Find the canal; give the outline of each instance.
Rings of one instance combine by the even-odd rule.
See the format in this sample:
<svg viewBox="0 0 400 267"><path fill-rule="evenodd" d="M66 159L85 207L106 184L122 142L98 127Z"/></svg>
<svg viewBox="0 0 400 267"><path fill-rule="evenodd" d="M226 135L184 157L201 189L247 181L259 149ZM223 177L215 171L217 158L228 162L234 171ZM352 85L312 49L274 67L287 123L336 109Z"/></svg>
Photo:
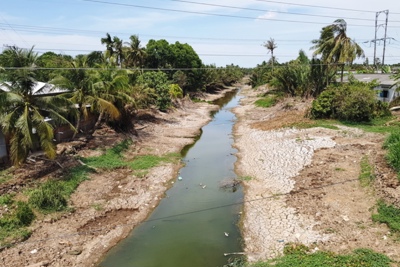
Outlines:
<svg viewBox="0 0 400 267"><path fill-rule="evenodd" d="M173 186L166 193L164 198L148 218L133 230L130 235L111 250L100 264L100 267L220 267L227 263L229 256L224 256L224 253L242 252L240 231L237 226L242 206L243 194L241 187L220 188L225 181L235 179L234 164L236 160L235 154L237 151L232 147L233 141L233 126L237 117L229 110L239 104L239 98L236 91L227 93L225 97L215 102L221 108L212 115L212 121L202 128L202 133L194 144L189 146L182 151L183 160L185 165L180 171L174 182Z"/></svg>

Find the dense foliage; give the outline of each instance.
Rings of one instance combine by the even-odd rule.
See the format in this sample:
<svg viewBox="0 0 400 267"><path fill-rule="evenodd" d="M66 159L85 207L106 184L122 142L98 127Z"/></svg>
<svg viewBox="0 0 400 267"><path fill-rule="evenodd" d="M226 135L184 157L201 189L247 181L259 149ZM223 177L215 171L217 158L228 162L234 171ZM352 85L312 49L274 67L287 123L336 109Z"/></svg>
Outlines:
<svg viewBox="0 0 400 267"><path fill-rule="evenodd" d="M345 121L364 122L368 122L377 117L388 116L390 113L388 109L388 105L377 100L375 93L371 88L375 85L363 83L345 83L347 84L331 85L324 91L313 101L310 113L313 118L320 119L337 119Z"/></svg>

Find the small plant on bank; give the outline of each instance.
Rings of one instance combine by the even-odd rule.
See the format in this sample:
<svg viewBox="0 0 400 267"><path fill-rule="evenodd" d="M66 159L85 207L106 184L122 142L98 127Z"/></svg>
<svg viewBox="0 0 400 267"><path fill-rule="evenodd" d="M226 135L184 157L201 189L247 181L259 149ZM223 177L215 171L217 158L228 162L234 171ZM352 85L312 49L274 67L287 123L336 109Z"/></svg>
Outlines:
<svg viewBox="0 0 400 267"><path fill-rule="evenodd" d="M359 176L359 179L362 186L369 186L374 181L375 177L374 173L373 172L373 166L370 165L369 161L368 156L364 156L361 160L360 164L361 166L361 172Z"/></svg>
<svg viewBox="0 0 400 267"><path fill-rule="evenodd" d="M400 209L392 205L385 204L382 200L378 204L377 214L373 214L372 217L373 221L374 221L387 224L390 229L394 232L400 232Z"/></svg>
<svg viewBox="0 0 400 267"><path fill-rule="evenodd" d="M30 193L29 202L33 207L45 212L49 212L58 211L64 210L67 206L67 201L63 194L63 188L61 183L57 181L52 181L52 180L44 183L38 188L34 190Z"/></svg>

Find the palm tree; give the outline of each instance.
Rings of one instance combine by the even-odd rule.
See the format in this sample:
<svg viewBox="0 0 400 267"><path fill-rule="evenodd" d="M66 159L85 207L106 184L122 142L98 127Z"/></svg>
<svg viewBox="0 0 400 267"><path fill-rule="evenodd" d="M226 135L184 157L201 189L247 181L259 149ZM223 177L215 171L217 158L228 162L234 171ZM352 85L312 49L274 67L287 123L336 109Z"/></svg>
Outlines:
<svg viewBox="0 0 400 267"><path fill-rule="evenodd" d="M135 100L127 93L130 87L129 83L129 79L127 71L123 70L118 70L111 66L103 65L101 70L96 73L97 78L97 82L93 86L96 88L97 94L101 96L103 100L109 101L114 106L118 109L120 113L128 106L135 106ZM105 114L109 114L108 110L100 107L100 114L94 128L96 129L100 124Z"/></svg>
<svg viewBox="0 0 400 267"><path fill-rule="evenodd" d="M123 40L119 39L116 35L112 39L109 33L107 33L105 38L101 38L101 42L102 44L106 44L106 57L110 59L111 62L113 60L111 59L115 56L116 63L120 68L122 67L122 63L124 59L124 55Z"/></svg>
<svg viewBox="0 0 400 267"><path fill-rule="evenodd" d="M107 115L112 119L117 119L120 117L120 113L118 109L113 103L113 99L110 94L103 90L99 90L99 83L101 82L97 71L86 69L87 65L85 57L83 60L75 60L71 65L72 69L53 79L50 83L60 87L69 89L72 91L63 95L66 97L76 105L79 111L79 116L85 119L89 117L89 111ZM80 119L78 119L75 127L79 132L80 124Z"/></svg>
<svg viewBox="0 0 400 267"><path fill-rule="evenodd" d="M74 128L66 118L71 111L72 103L61 96L41 96L39 92L34 92L37 86L35 64L38 54L33 52L33 47L29 50L19 48L12 46L3 51L2 62L7 67L13 67L18 69L4 71L7 81L1 85L0 94L0 127L3 132L10 140L10 152L11 160L14 165L19 165L26 160L31 150L40 146L47 156L52 159L56 157L56 150L53 141L54 136L53 127L56 125L69 125L73 130Z"/></svg>
<svg viewBox="0 0 400 267"><path fill-rule="evenodd" d="M365 57L363 49L354 41L346 35L347 28L347 24L345 20L341 19L336 19L334 23L323 28L322 27L320 38L312 41L314 45L311 49L315 49L313 56L321 54L322 60L325 64L330 64L341 65L341 82L343 82L343 76L344 68L345 64L350 64L357 58L361 57Z"/></svg>
<svg viewBox="0 0 400 267"><path fill-rule="evenodd" d="M131 35L130 38L130 42L126 44L130 45L127 49L126 61L127 61L126 65L129 66L138 67L142 66L147 55L145 49L141 47L139 37L136 35Z"/></svg>
<svg viewBox="0 0 400 267"><path fill-rule="evenodd" d="M274 56L274 50L277 48L277 44L275 42L273 38L269 38L271 39L267 41L267 42L262 45L269 50L267 51L270 52L271 52L271 61L272 67L273 69L275 59Z"/></svg>
<svg viewBox="0 0 400 267"><path fill-rule="evenodd" d="M105 38L101 38L101 44L106 44L106 50L105 54L107 58L109 58L113 57L114 53L113 45L113 41L110 34L108 33L107 33Z"/></svg>

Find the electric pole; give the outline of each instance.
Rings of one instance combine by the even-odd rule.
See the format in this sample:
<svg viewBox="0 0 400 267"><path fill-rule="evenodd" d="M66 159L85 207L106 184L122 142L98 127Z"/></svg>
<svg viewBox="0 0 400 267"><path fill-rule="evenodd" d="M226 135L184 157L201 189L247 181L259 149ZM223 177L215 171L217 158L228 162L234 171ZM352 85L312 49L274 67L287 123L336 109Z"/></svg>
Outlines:
<svg viewBox="0 0 400 267"><path fill-rule="evenodd" d="M379 27L384 26L385 30L383 41L384 41L383 53L382 60L382 65L384 65L385 53L386 48L387 30L388 20L389 10L385 10L377 12L376 11L375 28L375 39L373 40L374 44L374 64L375 68L377 68L376 63L376 44L378 39L377 38L377 34ZM379 24L378 26L378 18L381 13L384 13L386 16L385 23L383 24Z"/></svg>

